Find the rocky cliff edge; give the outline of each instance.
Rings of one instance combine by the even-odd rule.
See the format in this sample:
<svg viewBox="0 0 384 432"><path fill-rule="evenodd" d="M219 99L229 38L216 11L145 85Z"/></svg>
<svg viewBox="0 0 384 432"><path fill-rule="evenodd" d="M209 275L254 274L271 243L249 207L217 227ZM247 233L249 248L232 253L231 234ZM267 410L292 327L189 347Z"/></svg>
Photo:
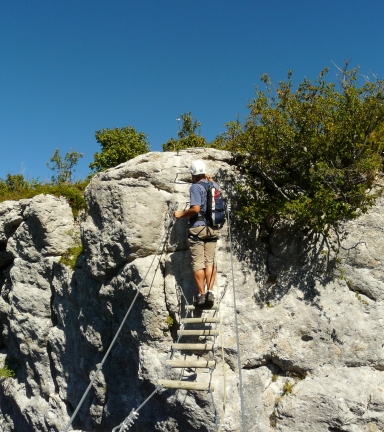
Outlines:
<svg viewBox="0 0 384 432"><path fill-rule="evenodd" d="M241 422L236 335L232 285L236 288L246 431L376 432L384 430L384 346L382 337L384 322L384 202L382 198L369 212L344 227L348 233L336 258L329 243L311 238L290 224L257 228L231 218L234 275L232 279L228 225L222 229L217 251L218 273L215 290L221 298L222 336L217 342L216 365L213 375L215 407L209 394L179 390L163 390L144 405L131 431L213 431L217 428L213 414L215 408L226 432L241 430ZM93 372L104 356L156 253L157 248L169 225L172 209L188 207L190 179L188 168L192 159L204 159L211 175L220 182L225 197L236 203L236 184L239 180L228 153L215 150L192 149L173 153L148 153L97 175L85 190L88 209L81 223L75 222L69 205L64 198L40 195L28 200L0 202L0 371L13 370L15 377L0 378L0 431L62 431L88 385ZM164 377L165 361L169 358L179 321L186 311L183 293L190 302L195 291L187 246L186 223L181 220L172 225L166 244L150 269L134 307L101 371L72 425L78 431L107 431L116 426L155 389L157 380ZM81 241L83 250L73 270L60 261L64 253ZM185 370L185 379L207 379L205 371ZM333 260L333 269L329 271L328 259Z"/></svg>

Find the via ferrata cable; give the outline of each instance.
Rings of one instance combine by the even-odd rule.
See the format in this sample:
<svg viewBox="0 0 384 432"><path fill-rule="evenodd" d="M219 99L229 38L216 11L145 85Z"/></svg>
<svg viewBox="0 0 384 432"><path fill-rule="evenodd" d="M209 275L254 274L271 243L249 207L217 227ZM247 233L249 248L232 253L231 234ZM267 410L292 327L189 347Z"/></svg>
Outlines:
<svg viewBox="0 0 384 432"><path fill-rule="evenodd" d="M157 249L154 255L151 263L144 277L138 286L136 294L133 300L110 345L107 351L97 369L93 375L91 380L87 388L77 406L73 414L68 423L62 432L68 432L69 429L81 406L94 383L112 348L128 317L139 294L148 275L158 253L163 243L168 236L171 228L173 224L173 217L171 217L167 228L165 231L163 236L160 241ZM179 204L177 202L172 210L172 214Z"/></svg>

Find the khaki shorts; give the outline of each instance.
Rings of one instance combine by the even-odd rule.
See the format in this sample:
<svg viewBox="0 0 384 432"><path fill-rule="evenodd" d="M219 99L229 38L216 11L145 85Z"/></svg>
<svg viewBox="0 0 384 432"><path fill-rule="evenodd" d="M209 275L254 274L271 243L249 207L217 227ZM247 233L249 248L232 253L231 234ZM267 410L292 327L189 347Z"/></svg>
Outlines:
<svg viewBox="0 0 384 432"><path fill-rule="evenodd" d="M192 260L192 265L193 271L201 270L210 265L215 265L215 259L216 245L219 234L219 229L205 226L199 226L188 229L188 239Z"/></svg>

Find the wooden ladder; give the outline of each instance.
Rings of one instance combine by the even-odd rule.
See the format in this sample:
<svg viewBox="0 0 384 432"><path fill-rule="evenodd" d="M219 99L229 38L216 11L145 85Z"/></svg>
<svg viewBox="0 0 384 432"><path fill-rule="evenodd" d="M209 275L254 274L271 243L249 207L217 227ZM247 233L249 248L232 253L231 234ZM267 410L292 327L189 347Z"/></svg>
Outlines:
<svg viewBox="0 0 384 432"><path fill-rule="evenodd" d="M219 330L210 328L212 324L219 324L218 310L219 306L215 305L210 309L202 309L202 314L206 313L213 312L212 316L204 316L197 318L187 318L181 319L182 329L177 331L178 336L184 337L189 336L206 337L213 338L213 341L207 341L200 343L176 343L171 345L173 352L185 352L184 357L188 356L191 357L191 352L198 352L200 356L205 353L211 353L212 360L200 359L174 359L165 361L167 366L173 368L205 368L207 369L214 368L216 364L213 353L215 337L219 336ZM158 381L157 384L170 389L178 389L200 391L213 391L214 389L212 382L200 382L183 380L163 379ZM201 324L202 328L198 329L183 329L187 324ZM195 311L195 306L186 306L186 310ZM209 328L204 326L209 323Z"/></svg>

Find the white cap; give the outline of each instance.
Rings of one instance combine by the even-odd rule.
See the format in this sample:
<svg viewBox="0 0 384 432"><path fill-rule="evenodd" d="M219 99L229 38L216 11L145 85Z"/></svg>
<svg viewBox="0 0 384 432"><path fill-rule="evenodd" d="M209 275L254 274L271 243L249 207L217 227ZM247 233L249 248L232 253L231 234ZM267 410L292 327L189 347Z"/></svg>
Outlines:
<svg viewBox="0 0 384 432"><path fill-rule="evenodd" d="M201 160L196 160L192 162L190 167L190 171L192 175L199 175L206 174L206 168L205 163Z"/></svg>

